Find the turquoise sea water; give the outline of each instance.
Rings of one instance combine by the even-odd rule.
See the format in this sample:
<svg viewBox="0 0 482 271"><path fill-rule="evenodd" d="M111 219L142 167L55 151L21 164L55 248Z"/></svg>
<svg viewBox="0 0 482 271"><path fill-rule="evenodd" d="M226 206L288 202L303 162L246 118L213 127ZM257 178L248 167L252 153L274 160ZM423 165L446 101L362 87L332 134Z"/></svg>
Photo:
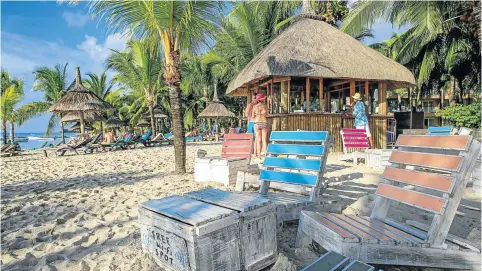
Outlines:
<svg viewBox="0 0 482 271"><path fill-rule="evenodd" d="M30 150L39 148L46 144L46 146L55 144L59 143L61 140L60 136L61 136L60 132L56 132L58 133L52 133L49 137L48 135L49 140L37 139L30 139L26 142L18 142L22 149L25 150ZM40 137L45 137L44 133L15 133L15 138ZM66 144L70 139L70 137L73 137L79 135L76 133L65 133ZM7 130L7 139L9 139L9 134Z"/></svg>

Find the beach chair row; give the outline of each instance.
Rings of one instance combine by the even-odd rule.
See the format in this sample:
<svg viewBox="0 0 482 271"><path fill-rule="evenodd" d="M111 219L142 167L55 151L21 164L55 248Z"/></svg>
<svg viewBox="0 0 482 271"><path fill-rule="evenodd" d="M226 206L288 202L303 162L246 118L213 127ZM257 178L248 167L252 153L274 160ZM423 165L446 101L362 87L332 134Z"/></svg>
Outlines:
<svg viewBox="0 0 482 271"><path fill-rule="evenodd" d="M184 261L179 261L174 266L165 264L162 260L156 260L161 266L175 270L259 270L276 261L272 251L276 251L276 235L272 231L285 221L300 219L295 247L304 247L314 241L326 249L369 264L382 264L470 269L480 266L480 246L448 233L467 183L469 173L473 170L480 148L480 143L468 135L440 136L425 135L419 136L399 136L389 160L392 165L386 168L376 192L377 199L371 216L367 217L325 213L306 210L306 206L318 204L326 186L323 179L329 147L333 141L327 132L294 131L290 132L272 132L268 149L259 177L261 184L259 193L235 193L211 189L189 193L186 197L154 200L139 207L141 227L148 226L143 232L143 243L146 250L159 257L157 244L148 234L154 229L166 235L173 234L181 228L183 233L178 241L182 244L187 243L187 247L169 246L169 251L184 255ZM434 216L431 225L396 222L388 218L389 209L393 202L429 212ZM268 192L271 182L307 187L311 191L308 196ZM241 232L257 227L255 233ZM189 262L189 269L179 263ZM220 253L220 249L233 253ZM262 206L272 206L259 211ZM175 261L168 257L167 262Z"/></svg>

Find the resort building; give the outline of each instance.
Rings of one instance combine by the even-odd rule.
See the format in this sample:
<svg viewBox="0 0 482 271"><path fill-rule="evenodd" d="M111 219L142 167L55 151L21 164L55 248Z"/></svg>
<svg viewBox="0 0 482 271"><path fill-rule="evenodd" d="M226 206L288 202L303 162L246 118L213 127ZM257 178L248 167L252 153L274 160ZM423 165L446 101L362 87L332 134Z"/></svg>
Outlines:
<svg viewBox="0 0 482 271"><path fill-rule="evenodd" d="M342 147L339 135L342 128L352 128L354 119L346 113L355 93L360 93L366 104L375 148L386 148L388 131L395 130L393 114L388 114L387 97L388 90L415 86L414 76L408 69L365 45L334 27L322 21L321 17L310 14L301 14L294 23L276 38L248 64L228 86L226 93L231 96L246 96L249 103L255 93L262 93L268 97L267 102L270 114L268 120L271 131L282 130L324 130L335 136L334 151L341 151Z"/></svg>

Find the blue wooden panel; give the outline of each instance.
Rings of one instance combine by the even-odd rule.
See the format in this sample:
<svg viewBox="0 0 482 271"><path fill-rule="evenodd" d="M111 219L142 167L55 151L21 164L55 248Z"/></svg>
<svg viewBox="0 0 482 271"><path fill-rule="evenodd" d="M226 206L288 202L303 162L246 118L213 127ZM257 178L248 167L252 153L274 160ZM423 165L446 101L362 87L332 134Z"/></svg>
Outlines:
<svg viewBox="0 0 482 271"><path fill-rule="evenodd" d="M443 126L439 127L429 127L428 130L429 133L441 133L446 132L450 133L452 131L453 127L451 126Z"/></svg>
<svg viewBox="0 0 482 271"><path fill-rule="evenodd" d="M298 159L284 158L270 157L266 157L263 164L267 167L280 167L290 169L309 170L313 170L317 171L320 170L321 165L321 161L320 160L306 159Z"/></svg>
<svg viewBox="0 0 482 271"><path fill-rule="evenodd" d="M284 144L270 144L269 143L267 152L271 154L286 154L303 155L322 156L324 152L324 147L320 145L312 146L314 145L306 145Z"/></svg>
<svg viewBox="0 0 482 271"><path fill-rule="evenodd" d="M273 131L270 137L270 141L282 141L315 142L322 142L326 141L328 136L328 132L326 131Z"/></svg>
<svg viewBox="0 0 482 271"><path fill-rule="evenodd" d="M293 184L311 186L316 186L317 176L313 175L304 174L291 172L282 172L276 171L262 170L260 174L260 180L280 182Z"/></svg>
<svg viewBox="0 0 482 271"><path fill-rule="evenodd" d="M452 134L449 132L430 132L428 133L427 134L427 135L431 135L442 136L448 136Z"/></svg>

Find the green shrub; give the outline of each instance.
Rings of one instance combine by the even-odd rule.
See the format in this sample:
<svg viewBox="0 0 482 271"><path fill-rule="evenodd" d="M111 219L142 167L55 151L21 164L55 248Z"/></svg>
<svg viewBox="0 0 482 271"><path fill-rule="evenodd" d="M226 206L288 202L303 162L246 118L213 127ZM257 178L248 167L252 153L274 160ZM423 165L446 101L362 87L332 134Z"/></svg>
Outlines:
<svg viewBox="0 0 482 271"><path fill-rule="evenodd" d="M476 102L469 105L456 104L449 106L437 111L436 115L449 122L453 125L457 127L479 128L481 123L481 102Z"/></svg>

